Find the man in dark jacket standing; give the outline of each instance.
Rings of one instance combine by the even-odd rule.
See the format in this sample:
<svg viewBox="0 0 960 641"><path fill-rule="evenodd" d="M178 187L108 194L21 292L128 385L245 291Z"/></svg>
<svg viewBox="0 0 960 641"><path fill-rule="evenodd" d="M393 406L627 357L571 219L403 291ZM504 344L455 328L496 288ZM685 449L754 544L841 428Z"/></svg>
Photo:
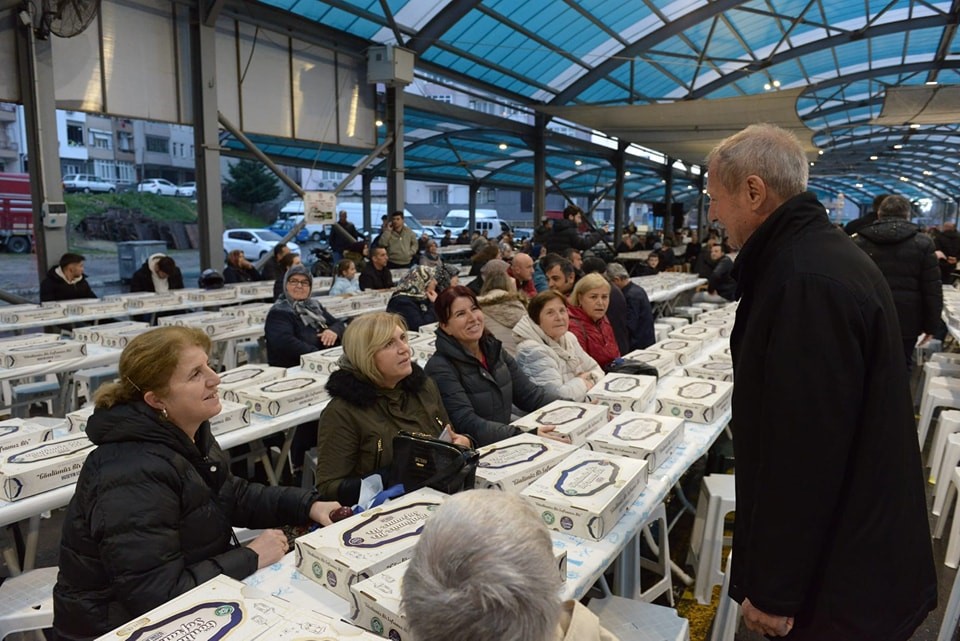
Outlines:
<svg viewBox="0 0 960 641"><path fill-rule="evenodd" d="M84 256L73 253L65 253L60 259L58 265L50 269L40 286L40 302L93 298L97 298L84 274Z"/></svg>
<svg viewBox="0 0 960 641"><path fill-rule="evenodd" d="M942 305L942 288L933 241L920 231L919 226L909 221L911 210L910 202L902 196L888 196L882 203L878 211L879 221L860 229L853 237L856 244L872 258L883 274L892 292L897 311L908 370L912 368L918 336L925 333L924 341L939 328Z"/></svg>
<svg viewBox="0 0 960 641"><path fill-rule="evenodd" d="M941 279L943 284L951 284L951 275L957 267L958 259L960 259L960 236L954 223L944 223L941 230L935 236L934 240L941 273Z"/></svg>
<svg viewBox="0 0 960 641"><path fill-rule="evenodd" d="M567 249L572 248L582 251L592 248L603 237L601 232L588 233L583 235L579 234L579 227L582 222L582 210L573 204L564 209L562 220L555 220L551 229L543 235L543 244L549 253L563 254Z"/></svg>
<svg viewBox="0 0 960 641"><path fill-rule="evenodd" d="M936 584L916 430L894 300L880 270L842 231L834 228L816 197L806 190L808 162L800 142L790 133L772 125L754 125L720 143L709 155L710 219L724 224L732 247L740 249L734 272L740 301L731 340L735 376L732 423L736 461L736 512L730 590L751 630L796 641L846 639L906 641L936 604Z"/></svg>
<svg viewBox="0 0 960 641"><path fill-rule="evenodd" d="M844 230L849 236L859 232L863 227L875 223L878 219L878 214L879 208L883 201L888 195L886 194L879 194L874 199L871 206L871 210L861 217L853 220L849 222L844 226Z"/></svg>
<svg viewBox="0 0 960 641"><path fill-rule="evenodd" d="M611 263L606 267L605 277L621 291L626 302L629 341L626 351L621 347L621 354L625 355L631 351L646 348L656 342L653 313L651 304L644 289L631 281L628 273L625 267L619 263Z"/></svg>

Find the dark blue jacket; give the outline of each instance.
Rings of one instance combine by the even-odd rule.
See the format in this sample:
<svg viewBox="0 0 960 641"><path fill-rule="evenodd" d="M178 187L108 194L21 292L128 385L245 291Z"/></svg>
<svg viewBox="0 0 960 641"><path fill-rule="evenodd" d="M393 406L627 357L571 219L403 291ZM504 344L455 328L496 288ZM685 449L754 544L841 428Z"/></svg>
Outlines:
<svg viewBox="0 0 960 641"><path fill-rule="evenodd" d="M630 342L628 351L646 348L656 342L652 306L644 289L631 281L627 286L621 290L626 300L629 337Z"/></svg>
<svg viewBox="0 0 960 641"><path fill-rule="evenodd" d="M275 304L268 313L265 323L264 330L267 348L268 364L272 366L293 367L300 364L300 355L325 349L319 341L317 330L305 324L296 314ZM322 313L329 328L341 338L345 329L345 323L335 318L321 306Z"/></svg>

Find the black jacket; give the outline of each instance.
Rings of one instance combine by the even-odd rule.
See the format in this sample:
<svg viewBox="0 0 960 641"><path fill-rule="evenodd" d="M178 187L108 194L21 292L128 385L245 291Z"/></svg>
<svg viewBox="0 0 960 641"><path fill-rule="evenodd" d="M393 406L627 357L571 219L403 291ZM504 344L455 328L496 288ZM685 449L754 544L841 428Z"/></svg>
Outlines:
<svg viewBox="0 0 960 641"><path fill-rule="evenodd" d="M937 233L934 240L936 249L940 251L948 257L960 258L960 233L955 229L942 231ZM950 284L952 272L960 265L956 264L951 264L945 260L940 260L939 265L941 272L941 279L944 284Z"/></svg>
<svg viewBox="0 0 960 641"><path fill-rule="evenodd" d="M381 270L374 269L372 262L368 262L362 271L359 277L359 282L361 290L370 290L389 289L394 287L391 273L389 268L385 267Z"/></svg>
<svg viewBox="0 0 960 641"><path fill-rule="evenodd" d="M341 253L362 238L356 227L350 222L340 223L336 226L331 226L330 237L329 243L331 250ZM342 232L338 230L338 225L351 236L349 237Z"/></svg>
<svg viewBox="0 0 960 641"><path fill-rule="evenodd" d="M54 589L54 627L63 639L75 640L95 638L221 573L239 580L257 571L258 555L248 548L231 546L231 526L259 528L306 523L316 493L292 487L268 487L231 476L228 460L212 436L207 422L200 427L194 444L179 428L158 418L157 412L140 401L93 413L85 433L98 446L85 461L63 523L57 584Z"/></svg>
<svg viewBox="0 0 960 641"><path fill-rule="evenodd" d="M942 304L942 286L933 241L921 232L917 224L901 219L882 219L877 222L862 228L853 238L856 244L872 258L883 274L892 292L900 324L901 336L907 342L915 342L920 333L932 333L939 327Z"/></svg>
<svg viewBox="0 0 960 641"><path fill-rule="evenodd" d="M59 301L76 299L97 298L90 286L86 276L82 276L80 280L74 284L68 284L64 278L57 271L58 267L54 266L47 272L47 276L40 284L40 301Z"/></svg>
<svg viewBox="0 0 960 641"><path fill-rule="evenodd" d="M294 313L276 304L269 311L265 320L264 331L269 365L288 368L300 365L300 355L327 348L321 345L316 329L307 325ZM321 305L321 311L329 329L341 337L345 330L345 323L332 315Z"/></svg>
<svg viewBox="0 0 960 641"><path fill-rule="evenodd" d="M509 424L513 404L528 413L558 398L530 381L510 355L503 351L500 341L489 335L484 335L479 344L488 364L487 369L460 345L458 341L442 330L437 330L436 353L428 361L424 371L437 384L445 407L455 430L471 437L476 445L483 446L518 434L522 430Z"/></svg>
<svg viewBox="0 0 960 641"><path fill-rule="evenodd" d="M629 347L626 351L621 348L621 354L625 355L631 351L645 348L656 342L652 306L644 289L631 281L621 290L626 302L628 313Z"/></svg>
<svg viewBox="0 0 960 641"><path fill-rule="evenodd" d="M132 276L130 282L130 292L156 292L152 278L148 259ZM173 273L168 275L169 287L171 290L182 289L185 287L181 270L177 267Z"/></svg>
<svg viewBox="0 0 960 641"><path fill-rule="evenodd" d="M257 281L261 280L261 275L253 266L245 269L237 267L228 264L224 269L223 276L225 283L240 283Z"/></svg>
<svg viewBox="0 0 960 641"><path fill-rule="evenodd" d="M401 315L406 322L408 329L412 331L418 331L421 325L434 323L437 321L433 304L427 298L415 298L411 296L394 294L390 297L385 311Z"/></svg>
<svg viewBox="0 0 960 641"><path fill-rule="evenodd" d="M797 618L791 638L905 641L936 603L936 584L916 428L893 298L880 270L842 231L833 227L817 198L809 191L787 201L763 222L741 249L734 270L740 302L731 339L735 376L732 424L736 461L736 511L730 595L739 602L746 598L764 612Z"/></svg>
<svg viewBox="0 0 960 641"><path fill-rule="evenodd" d="M859 232L865 226L872 224L878 220L878 215L876 211L871 211L859 218L850 221L844 226L844 230L849 236Z"/></svg>
<svg viewBox="0 0 960 641"><path fill-rule="evenodd" d="M633 320L629 315L629 308L623 292L616 286L611 283L609 297L609 303L607 313L607 317L611 324L620 354L626 354L630 349L630 324Z"/></svg>
<svg viewBox="0 0 960 641"><path fill-rule="evenodd" d="M592 248L602 237L602 233L588 233L581 236L575 222L569 219L559 219L554 221L552 229L544 235L543 242L548 252L562 255L567 248L575 248L582 251Z"/></svg>
<svg viewBox="0 0 960 641"><path fill-rule="evenodd" d="M708 287L710 292L714 292L718 295L730 301L734 301L736 294L736 282L732 275L734 264L732 259L728 256L724 255L714 266L708 278Z"/></svg>

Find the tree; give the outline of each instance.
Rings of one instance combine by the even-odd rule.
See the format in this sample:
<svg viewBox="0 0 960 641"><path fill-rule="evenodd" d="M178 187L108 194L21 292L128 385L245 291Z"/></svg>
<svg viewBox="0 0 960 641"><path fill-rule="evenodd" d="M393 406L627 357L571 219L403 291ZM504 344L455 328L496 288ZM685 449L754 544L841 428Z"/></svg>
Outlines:
<svg viewBox="0 0 960 641"><path fill-rule="evenodd" d="M281 190L275 177L259 162L248 160L241 160L229 167L228 172L230 177L226 182L226 190L234 201L248 205L251 214L255 205L275 199L279 195Z"/></svg>

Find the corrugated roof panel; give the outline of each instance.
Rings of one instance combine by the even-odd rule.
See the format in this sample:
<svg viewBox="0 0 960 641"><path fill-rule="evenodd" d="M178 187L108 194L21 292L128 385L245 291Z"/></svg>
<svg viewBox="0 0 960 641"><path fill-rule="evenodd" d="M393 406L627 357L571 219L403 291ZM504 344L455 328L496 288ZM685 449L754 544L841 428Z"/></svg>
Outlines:
<svg viewBox="0 0 960 641"><path fill-rule="evenodd" d="M941 27L928 29L910 31L907 40L907 56L921 56L928 57L934 55L937 49L944 32L944 28Z"/></svg>
<svg viewBox="0 0 960 641"><path fill-rule="evenodd" d="M733 10L726 13L727 20L733 25L733 32L737 34L746 42L749 49L753 51L765 48L778 42L783 36L779 22L770 16L757 13Z"/></svg>
<svg viewBox="0 0 960 641"><path fill-rule="evenodd" d="M603 79L588 88L574 99L587 103L626 102L627 98L626 92L623 88Z"/></svg>

